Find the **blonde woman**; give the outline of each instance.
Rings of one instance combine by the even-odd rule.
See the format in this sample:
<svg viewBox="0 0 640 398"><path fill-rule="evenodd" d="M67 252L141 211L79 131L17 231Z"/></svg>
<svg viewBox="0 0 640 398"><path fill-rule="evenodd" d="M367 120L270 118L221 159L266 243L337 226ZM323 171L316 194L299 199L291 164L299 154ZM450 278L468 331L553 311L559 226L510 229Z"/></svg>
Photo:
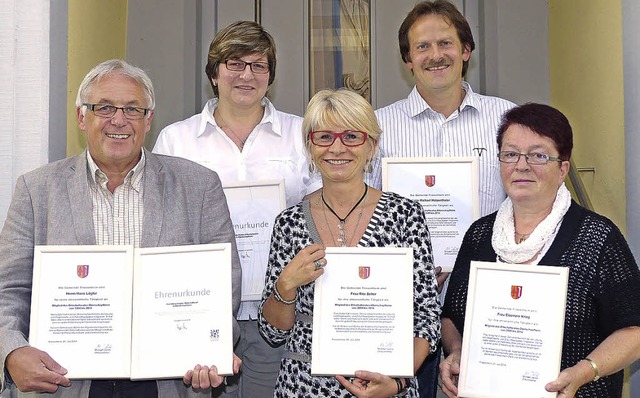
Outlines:
<svg viewBox="0 0 640 398"><path fill-rule="evenodd" d="M355 378L310 376L310 365L314 280L323 274L325 246L350 246L371 247L382 246L411 247L414 253L414 369L421 365L428 352L435 350L439 340L440 328L436 281L433 266L430 239L421 205L392 193L384 193L364 184L364 176L376 151L381 131L370 104L356 93L346 90L317 92L310 102L303 123L303 135L309 157L322 178L323 188L309 196L306 200L282 212L276 220L272 235L270 255L259 323L262 333L273 344L285 343L286 352L282 361L275 392L276 397L326 396L335 397L359 396L376 397L388 397L401 393L411 397L418 397L414 379L398 379L365 370L358 371Z"/></svg>

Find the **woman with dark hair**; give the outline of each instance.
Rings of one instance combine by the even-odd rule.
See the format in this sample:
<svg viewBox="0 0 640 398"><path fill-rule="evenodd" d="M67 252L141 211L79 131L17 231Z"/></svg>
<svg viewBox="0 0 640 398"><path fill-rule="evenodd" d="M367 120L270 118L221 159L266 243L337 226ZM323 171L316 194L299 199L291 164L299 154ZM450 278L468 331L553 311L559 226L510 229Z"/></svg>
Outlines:
<svg viewBox="0 0 640 398"><path fill-rule="evenodd" d="M290 206L296 204L306 195L320 188L319 178L310 174L301 136L302 117L278 111L267 97L267 90L274 80L276 71L276 47L272 36L260 25L252 21L240 21L231 24L218 32L210 45L205 72L213 90L214 97L206 103L202 112L164 128L159 135L153 152L188 158L217 172L224 185L245 181L284 180L286 204ZM243 298L237 316L241 336L235 351L243 360L243 368L239 380L231 377L225 389L226 397L264 397L272 395L283 351L282 347L271 346L259 335L257 322L259 299L264 281L266 264L256 261L252 263L243 262L242 289ZM232 207L232 219L242 218L242 214L235 214Z"/></svg>
<svg viewBox="0 0 640 398"><path fill-rule="evenodd" d="M456 396L469 277L470 261L483 261L503 263L560 266L569 268L569 277L560 375L555 381L549 381L545 388L549 392L558 392L558 397L606 398L622 396L623 369L640 357L640 271L621 232L610 220L575 203L563 182L569 170L572 145L572 129L566 117L559 111L547 105L529 103L512 109L505 114L498 132L499 160L502 181L508 196L497 212L477 220L466 233L458 255L446 297L442 319L442 341L447 357L441 364L442 389L449 398Z"/></svg>

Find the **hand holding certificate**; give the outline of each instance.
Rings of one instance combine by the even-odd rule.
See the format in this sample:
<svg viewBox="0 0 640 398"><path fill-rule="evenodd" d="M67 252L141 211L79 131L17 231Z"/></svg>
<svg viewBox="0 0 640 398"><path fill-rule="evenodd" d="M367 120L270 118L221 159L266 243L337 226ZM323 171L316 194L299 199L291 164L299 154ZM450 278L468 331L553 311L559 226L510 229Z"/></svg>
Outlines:
<svg viewBox="0 0 640 398"><path fill-rule="evenodd" d="M70 371L67 377L78 379L108 377L121 378L130 376L131 324L131 311L133 276L133 246L40 246L35 248L30 330L29 341L31 345L45 351Z"/></svg>
<svg viewBox="0 0 640 398"><path fill-rule="evenodd" d="M311 374L316 375L354 375L356 370L366 369L390 376L413 377L413 253L411 249L399 248L327 248L325 273L315 281Z"/></svg>
<svg viewBox="0 0 640 398"><path fill-rule="evenodd" d="M556 378L560 370L567 285L568 269L564 267L518 265L487 263L472 261L470 274L458 389L460 397L512 397L515 390L521 397L555 397L555 393L545 392L545 385Z"/></svg>
<svg viewBox="0 0 640 398"><path fill-rule="evenodd" d="M132 360L131 378L143 379L176 378L195 364L216 364L218 373L224 375L232 375L233 341L231 301L231 244L218 244L140 249L136 258L133 297Z"/></svg>
<svg viewBox="0 0 640 398"><path fill-rule="evenodd" d="M220 374L232 374L231 257L229 244L214 244L161 248L134 249L130 246L36 246L31 312L30 344L44 350L69 370L67 377L74 379L120 378L145 379L180 378L197 363L208 364L215 363Z"/></svg>

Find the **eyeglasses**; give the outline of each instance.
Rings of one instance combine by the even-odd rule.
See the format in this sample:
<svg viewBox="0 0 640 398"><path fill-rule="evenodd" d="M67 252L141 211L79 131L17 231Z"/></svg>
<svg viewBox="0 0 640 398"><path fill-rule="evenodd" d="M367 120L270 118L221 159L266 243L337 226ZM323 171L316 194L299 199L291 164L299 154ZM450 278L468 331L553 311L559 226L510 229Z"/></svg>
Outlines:
<svg viewBox="0 0 640 398"><path fill-rule="evenodd" d="M110 118L114 116L118 110L122 110L124 115L126 119L133 120L138 120L143 118L149 111L149 109L138 107L127 106L125 107L117 107L112 105L106 104L94 104L82 103L89 109L97 116L103 118Z"/></svg>
<svg viewBox="0 0 640 398"><path fill-rule="evenodd" d="M332 145L337 138L339 138L343 145L350 147L360 146L365 142L368 136L366 132L351 130L347 130L342 132L322 131L314 131L310 133L310 139L314 145L322 147L328 147Z"/></svg>
<svg viewBox="0 0 640 398"><path fill-rule="evenodd" d="M226 68L231 71L239 71L241 72L245 70L247 65L249 65L252 72L256 74L265 74L269 73L270 69L268 62L246 62L241 60L233 59L229 59L225 61Z"/></svg>
<svg viewBox="0 0 640 398"><path fill-rule="evenodd" d="M565 161L559 158L551 156L547 154L535 152L528 153L526 154L513 151L502 151L498 153L498 158L500 162L507 163L518 163L521 156L524 156L527 164L534 165L544 165L551 161L558 161L560 162Z"/></svg>

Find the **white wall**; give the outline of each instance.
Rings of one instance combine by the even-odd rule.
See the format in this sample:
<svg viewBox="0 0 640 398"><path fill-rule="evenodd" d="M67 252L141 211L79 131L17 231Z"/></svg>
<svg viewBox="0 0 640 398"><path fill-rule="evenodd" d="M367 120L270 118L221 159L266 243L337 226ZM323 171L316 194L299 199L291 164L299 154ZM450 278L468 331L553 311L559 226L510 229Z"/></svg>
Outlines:
<svg viewBox="0 0 640 398"><path fill-rule="evenodd" d="M128 0L126 59L145 70L152 80L156 94L156 110L151 130L146 139L147 148L151 148L155 142L155 138L162 128L171 123L192 115L201 109L196 97L197 73L197 60L199 37L198 7L202 1L144 0Z"/></svg>
<svg viewBox="0 0 640 398"><path fill-rule="evenodd" d="M640 156L638 156L640 149L640 105L640 23L640 3L636 0L623 0L623 38L624 68L625 145L626 151L627 223L627 238L636 258L640 260L640 172Z"/></svg>
<svg viewBox="0 0 640 398"><path fill-rule="evenodd" d="M513 1L485 0L478 2L484 5L479 12L480 37L475 39L480 51L481 70L479 91L486 94L503 97L519 104L530 102L550 103L550 92L548 30L548 1ZM476 3L478 0L465 0L465 3Z"/></svg>
<svg viewBox="0 0 640 398"><path fill-rule="evenodd" d="M624 76L625 144L626 174L626 237L637 261L640 260L640 175L638 171L640 167L640 124L640 83L640 23L640 3L636 0L622 0L623 36ZM640 397L640 360L631 367L631 397Z"/></svg>
<svg viewBox="0 0 640 398"><path fill-rule="evenodd" d="M68 49L68 0L50 1L49 58L49 141L48 162L66 158L67 130L67 93Z"/></svg>
<svg viewBox="0 0 640 398"><path fill-rule="evenodd" d="M0 227L4 222L17 177L26 172L48 162L49 144L49 91L50 55L49 50L50 4L39 0L0 0L0 74L4 82L0 85L0 160ZM66 94L60 101L66 102Z"/></svg>

